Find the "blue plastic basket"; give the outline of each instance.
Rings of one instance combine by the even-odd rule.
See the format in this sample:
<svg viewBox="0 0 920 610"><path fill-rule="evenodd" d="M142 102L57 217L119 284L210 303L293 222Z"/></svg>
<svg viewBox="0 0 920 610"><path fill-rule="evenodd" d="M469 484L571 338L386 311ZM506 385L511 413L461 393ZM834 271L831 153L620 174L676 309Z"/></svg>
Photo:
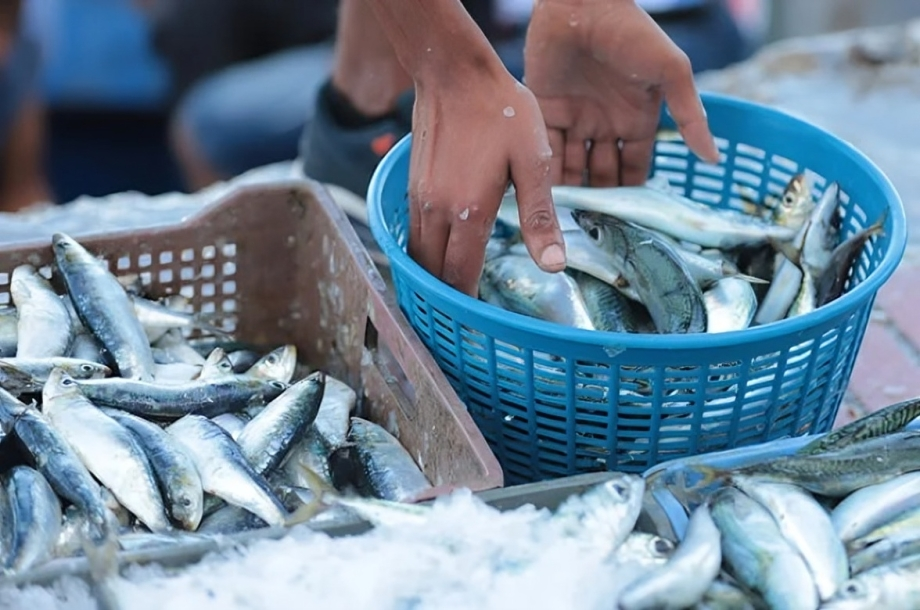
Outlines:
<svg viewBox="0 0 920 610"><path fill-rule="evenodd" d="M685 335L618 334L575 329L512 313L463 295L428 273L407 255L408 223L407 186L411 135L399 142L379 164L368 189L370 230L388 259L400 307L470 411L501 464L509 484L607 469L640 472L662 461L830 429L847 386L877 291L896 269L906 245L906 225L902 203L890 182L869 159L845 142L810 123L762 105L708 93L702 99L724 160L717 167L700 162L680 140L658 140L651 174L665 176L690 198L718 207L742 208L742 195L779 195L795 171L808 171L818 195L830 180L841 186L844 234L848 236L874 222L885 209L889 210L884 235L873 238L864 248L842 297L813 313L737 332ZM663 112L661 127L674 129L673 121ZM639 388L649 395L638 397L622 391Z"/></svg>

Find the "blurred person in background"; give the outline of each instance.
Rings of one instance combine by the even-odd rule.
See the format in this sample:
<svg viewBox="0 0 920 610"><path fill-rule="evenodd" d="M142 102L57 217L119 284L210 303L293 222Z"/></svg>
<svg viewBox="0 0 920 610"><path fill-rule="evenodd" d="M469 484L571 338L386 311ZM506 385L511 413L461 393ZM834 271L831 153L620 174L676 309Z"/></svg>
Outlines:
<svg viewBox="0 0 920 610"><path fill-rule="evenodd" d="M40 65L38 47L23 30L21 17L23 1L18 0L0 0L0 212L17 212L38 204L51 203L52 198L44 167L44 114L38 90L38 78Z"/></svg>
<svg viewBox="0 0 920 610"><path fill-rule="evenodd" d="M215 17L232 9L245 15L244 5L261 6L258 0L144 0L161 6L154 9L156 45L176 71L199 65L197 78L179 76L180 92L172 124L172 143L190 190L196 190L262 165L303 156L305 173L318 181L335 184L364 197L370 177L380 159L398 139L410 131L414 96L409 76L365 61L355 66L347 48L337 47L334 40L336 3L331 0L287 0L287 12L275 11L282 32L300 26L316 39L257 59L235 63L233 47L248 36L245 31L272 31L267 20ZM742 31L728 1L749 13L757 0L637 0L690 59L695 72L721 68L746 58L756 46ZM512 75L522 79L524 40L533 0L464 0L463 5L483 31ZM230 66L210 73L221 65L212 58L217 53L230 62ZM231 21L236 28L234 37L225 34ZM292 40L290 34L277 35L276 40Z"/></svg>

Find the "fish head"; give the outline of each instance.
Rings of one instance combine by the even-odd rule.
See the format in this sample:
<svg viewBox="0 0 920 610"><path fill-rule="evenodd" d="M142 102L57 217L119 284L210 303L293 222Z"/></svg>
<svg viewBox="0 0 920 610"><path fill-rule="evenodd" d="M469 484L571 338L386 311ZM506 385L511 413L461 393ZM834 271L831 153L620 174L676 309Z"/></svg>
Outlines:
<svg viewBox="0 0 920 610"><path fill-rule="evenodd" d="M223 348L217 347L210 352L203 365L199 374L199 378L203 379L220 377L234 374L233 368L233 364Z"/></svg>
<svg viewBox="0 0 920 610"><path fill-rule="evenodd" d="M64 368L65 372L74 379L101 379L109 376L113 373L110 368L103 364L87 360L75 363Z"/></svg>
<svg viewBox="0 0 920 610"><path fill-rule="evenodd" d="M880 584L873 579L867 580L860 578L853 578L843 583L833 597L820 607L834 610L854 610L866 608L884 608L884 594L878 586L873 586Z"/></svg>
<svg viewBox="0 0 920 610"><path fill-rule="evenodd" d="M42 390L42 399L43 403L60 397L78 395L80 391L78 384L65 370L59 367L54 367L50 373L46 381Z"/></svg>
<svg viewBox="0 0 920 610"><path fill-rule="evenodd" d="M297 353L296 346L292 345L286 345L272 351L264 356L254 364L246 373L247 376L271 380L277 380L287 384L293 376L297 361Z"/></svg>
<svg viewBox="0 0 920 610"><path fill-rule="evenodd" d="M815 205L810 184L804 173L799 173L794 176L787 185L774 212L774 222L778 225L798 230L806 221L810 215Z"/></svg>
<svg viewBox="0 0 920 610"><path fill-rule="evenodd" d="M587 234L590 239L598 245L600 245L604 236L603 224L604 219L599 213L576 209L571 211L572 217L583 231Z"/></svg>

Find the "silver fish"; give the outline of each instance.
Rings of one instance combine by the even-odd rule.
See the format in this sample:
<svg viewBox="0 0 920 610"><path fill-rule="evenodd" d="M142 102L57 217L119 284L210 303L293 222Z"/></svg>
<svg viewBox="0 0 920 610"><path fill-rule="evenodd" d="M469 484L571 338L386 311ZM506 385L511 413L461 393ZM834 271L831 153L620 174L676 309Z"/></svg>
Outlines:
<svg viewBox="0 0 920 610"><path fill-rule="evenodd" d="M785 318L801 289L803 273L797 266L788 259L781 255L774 277L766 294L760 303L754 318L754 323L760 325L775 322Z"/></svg>
<svg viewBox="0 0 920 610"><path fill-rule="evenodd" d="M235 505L226 504L205 517L196 531L199 533L212 535L219 534L231 534L263 528L269 525L258 516L246 509Z"/></svg>
<svg viewBox="0 0 920 610"><path fill-rule="evenodd" d="M708 506L704 504L694 510L690 517L685 536L665 565L660 566L633 582L620 594L617 607L621 610L632 610L652 608L671 609L682 609L699 602L717 576L721 566L721 534L712 519Z"/></svg>
<svg viewBox="0 0 920 610"><path fill-rule="evenodd" d="M258 516L271 526L285 526L288 517L285 509L263 478L253 470L237 445L223 429L205 417L198 415L186 415L165 429L180 443L195 464L201 478L203 489L231 504L243 507Z"/></svg>
<svg viewBox="0 0 920 610"><path fill-rule="evenodd" d="M711 333L729 332L748 328L752 322L757 309L757 299L753 289L748 281L733 277L728 277L718 281L710 288L702 293L707 315L707 325L706 332Z"/></svg>
<svg viewBox="0 0 920 610"><path fill-rule="evenodd" d="M211 379L221 377L229 376L234 374L233 363L222 348L216 347L210 352L200 370L198 375L198 379Z"/></svg>
<svg viewBox="0 0 920 610"><path fill-rule="evenodd" d="M350 418L356 406L357 396L355 390L342 381L331 376L327 375L325 379L325 385L322 402L313 425L317 432L332 449L336 449L346 443L350 422Z"/></svg>
<svg viewBox="0 0 920 610"><path fill-rule="evenodd" d="M177 329L171 329L165 333L162 337L152 344L152 351L155 357L155 361L162 364L177 363L182 363L203 366L205 362L205 358L196 350L182 334L181 330Z"/></svg>
<svg viewBox="0 0 920 610"><path fill-rule="evenodd" d="M920 472L911 472L878 484L865 487L850 494L839 503L831 513L831 520L840 539L847 542L863 536L901 514L906 510L920 506Z"/></svg>
<svg viewBox="0 0 920 610"><path fill-rule="evenodd" d="M18 338L18 319L15 307L2 307L0 310L0 356L7 357L13 357L16 353Z"/></svg>
<svg viewBox="0 0 920 610"><path fill-rule="evenodd" d="M833 251L839 243L841 218L839 211L839 186L835 183L831 183L825 190L809 218L806 225L803 243L800 249L790 248L788 242L777 244L777 248L788 258L813 277L819 277L827 268L830 262Z"/></svg>
<svg viewBox="0 0 920 610"><path fill-rule="evenodd" d="M333 484L329 461L330 456L333 450L314 426L308 429L302 438L291 447L285 460L282 464L280 470L285 481L292 485L300 487L308 487L309 483L303 476L303 467L309 468L313 472L325 483L330 486Z"/></svg>
<svg viewBox="0 0 920 610"><path fill-rule="evenodd" d="M226 413L210 418L213 422L217 424L229 434L235 441L246 425L252 419L243 411L237 413Z"/></svg>
<svg viewBox="0 0 920 610"><path fill-rule="evenodd" d="M75 505L86 518L86 530L91 541L101 548L112 547L116 533L111 527L112 514L104 502L101 488L70 445L42 413L35 409L27 407L0 389L0 410L16 412L15 432L32 457L36 468L46 479L58 495Z"/></svg>
<svg viewBox="0 0 920 610"><path fill-rule="evenodd" d="M212 334L224 336L228 333L211 323L212 315L201 313L193 314L173 308L162 303L131 294L129 296L138 320L141 324L150 343L155 342L171 329L196 329Z"/></svg>
<svg viewBox="0 0 920 610"><path fill-rule="evenodd" d="M613 217L589 212L573 211L575 219L592 240L609 253L621 259L628 283L635 288L643 305L647 308L659 333L687 333L706 332L706 311L701 290L679 257L671 246L640 226L621 221Z"/></svg>
<svg viewBox="0 0 920 610"><path fill-rule="evenodd" d="M581 292L595 328L600 331L617 332L655 332L654 324L642 305L632 301L623 295L621 291L589 274L576 271L570 274L576 282Z"/></svg>
<svg viewBox="0 0 920 610"><path fill-rule="evenodd" d="M0 361L0 386L7 391L16 396L26 393L41 392L42 384L26 372L21 370L10 364Z"/></svg>
<svg viewBox="0 0 920 610"><path fill-rule="evenodd" d="M37 471L25 466L15 466L6 475L6 490L12 509L14 532L11 554L5 567L15 572L21 572L41 563L51 557L60 532L62 516L60 501L46 479Z"/></svg>
<svg viewBox="0 0 920 610"><path fill-rule="evenodd" d="M849 559L850 572L853 576L884 564L893 562L905 557L920 555L920 528L911 530L905 530L884 538L877 538L870 543L866 542L864 538L859 540L862 546L860 550L853 552Z"/></svg>
<svg viewBox="0 0 920 610"><path fill-rule="evenodd" d="M813 578L821 601L830 599L848 577L848 567L846 549L835 531L833 523L824 508L808 493L794 485L761 481L754 478L740 476L733 478L732 483L770 512L784 538L803 558Z"/></svg>
<svg viewBox="0 0 920 610"><path fill-rule="evenodd" d="M297 350L295 345L284 345L270 352L260 359L242 375L248 377L267 380L275 380L286 384L291 382L297 363Z"/></svg>
<svg viewBox="0 0 920 610"><path fill-rule="evenodd" d="M319 410L323 396L326 378L322 372L316 372L292 385L270 403L246 425L236 440L243 454L256 472L263 475L276 467L283 461L292 445L313 423Z"/></svg>
<svg viewBox="0 0 920 610"><path fill-rule="evenodd" d="M155 363L155 383L163 385L177 385L191 382L199 378L201 367L195 365L183 363L173 363L165 364Z"/></svg>
<svg viewBox="0 0 920 610"><path fill-rule="evenodd" d="M829 261L825 270L816 280L816 307L820 307L838 298L843 292L851 270L856 260L867 242L873 237L884 233L884 225L887 220L888 213L887 207L879 219L869 227L860 231L837 246L832 253Z"/></svg>
<svg viewBox="0 0 920 610"><path fill-rule="evenodd" d="M26 264L15 267L11 275L10 293L18 313L18 333L17 356L29 358L42 358L63 356L68 352L74 336L74 327L68 310L63 300L57 294L46 279L39 274L33 266Z"/></svg>
<svg viewBox="0 0 920 610"><path fill-rule="evenodd" d="M723 561L730 566L734 575L745 585L761 593L772 609L803 609L815 610L819 605L819 597L812 577L803 559L783 537L774 519L766 509L735 488L728 487L719 489L712 497L711 504L712 517L721 533Z"/></svg>
<svg viewBox="0 0 920 610"><path fill-rule="evenodd" d="M572 496L563 501L552 516L552 521L558 525L563 533L579 536L585 531L592 531L594 544L613 553L626 539L633 530L642 508L642 501L645 490L645 481L641 476L625 473L614 473L610 479L591 488L581 494Z"/></svg>
<svg viewBox="0 0 920 610"><path fill-rule="evenodd" d="M654 534L634 530L613 552L612 559L614 564L633 563L638 563L647 569L665 565L676 549L674 545L670 540Z"/></svg>
<svg viewBox="0 0 920 610"><path fill-rule="evenodd" d="M493 292L498 298L502 307L513 312L577 328L594 330L585 302L573 279L565 273L548 273L539 268L531 257L510 254L489 261L485 264L480 282L480 292Z"/></svg>
<svg viewBox="0 0 920 610"><path fill-rule="evenodd" d="M787 318L792 318L812 312L816 309L817 298L817 294L814 277L812 276L810 271L807 270L802 273L802 277L798 293L795 298L786 315Z"/></svg>
<svg viewBox="0 0 920 610"><path fill-rule="evenodd" d="M69 355L73 359L95 362L101 364L106 364L106 359L103 353L103 347L95 337L90 332L83 329L81 323L81 330L76 331Z"/></svg>
<svg viewBox="0 0 920 610"><path fill-rule="evenodd" d="M42 398L43 411L91 472L124 506L152 531L169 530L170 526L150 463L142 447L131 433L101 411L81 393L75 381L59 369L54 369L43 389Z"/></svg>
<svg viewBox="0 0 920 610"><path fill-rule="evenodd" d="M676 194L645 186L629 187L595 188L557 185L552 187L553 202L558 207L594 212L617 217L619 219L663 232L675 238L711 248L727 249L743 245L753 245L766 242L771 238L777 241L790 240L795 236L795 230L788 227L777 226L746 214L729 210L720 210Z"/></svg>
<svg viewBox="0 0 920 610"><path fill-rule="evenodd" d="M0 358L0 365L9 365L31 376L36 385L42 386L48 379L53 368L59 368L75 379L100 379L111 375L112 371L106 366L97 362L67 357L28 358L17 356L13 358Z"/></svg>
<svg viewBox="0 0 920 610"><path fill-rule="evenodd" d="M222 413L238 411L252 404L266 404L287 389L287 385L279 381L269 381L264 379L231 377L208 380L197 380L180 384L162 385L112 377L105 379L77 381L80 391L96 405L117 408L139 415L162 418L177 418L192 413L211 417Z"/></svg>
<svg viewBox="0 0 920 610"><path fill-rule="evenodd" d="M154 363L150 345L125 290L103 264L73 239L61 233L53 235L53 248L56 264L63 277L69 295L83 325L96 336L113 358L122 377L147 382L153 381Z"/></svg>
<svg viewBox="0 0 920 610"><path fill-rule="evenodd" d="M140 444L148 458L164 499L168 504L170 515L186 529L192 531L196 530L202 518L203 510L203 490L200 477L192 460L174 438L157 425L141 418L116 409L103 409L104 413L126 428Z"/></svg>
<svg viewBox="0 0 920 610"><path fill-rule="evenodd" d="M782 227L787 227L798 230L805 225L815 206L812 194L811 186L807 178L802 172L793 176L787 185L778 204L772 211L772 219L775 224Z"/></svg>
<svg viewBox="0 0 920 610"><path fill-rule="evenodd" d="M845 583L835 598L824 604L821 610L863 610L868 609L903 610L914 610L920 606L920 554L900 560L890 564L886 564L862 573Z"/></svg>
<svg viewBox="0 0 920 610"><path fill-rule="evenodd" d="M351 417L348 439L352 446L358 467L356 486L370 495L381 499L395 501L410 501L431 488L431 484L409 453L395 437L379 425L359 417Z"/></svg>

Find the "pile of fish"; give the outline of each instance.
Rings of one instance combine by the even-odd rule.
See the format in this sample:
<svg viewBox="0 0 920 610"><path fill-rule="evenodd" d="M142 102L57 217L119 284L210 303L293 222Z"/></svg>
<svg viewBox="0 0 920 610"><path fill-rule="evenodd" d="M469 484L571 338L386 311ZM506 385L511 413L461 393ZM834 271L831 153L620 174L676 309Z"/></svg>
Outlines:
<svg viewBox="0 0 920 610"><path fill-rule="evenodd" d="M478 292L483 301L517 313L581 329L635 333L718 333L743 329L805 314L838 298L843 293L852 268L868 239L882 232L886 216L841 242L840 190L836 183L829 184L817 200L805 174L797 174L791 178L780 199L768 197L761 205L748 203L743 211L719 209L688 199L657 178L643 186L600 188L554 185L552 192L566 247L567 270L558 274L545 273L533 262L520 236L520 221L514 191L505 194L487 252Z"/></svg>
<svg viewBox="0 0 920 610"><path fill-rule="evenodd" d="M733 607L855 610L877 608L910 610L920 607L920 432L905 426L920 415L920 398L897 403L812 441L794 453L731 468L686 465L703 479L697 484L669 489L692 514L684 545L695 538L699 512L709 512L721 536L721 558L724 570L744 592L744 604ZM650 489L657 485L653 474L647 481Z"/></svg>
<svg viewBox="0 0 920 610"><path fill-rule="evenodd" d="M399 441L380 426L355 415L356 391L330 375L298 366L296 346L285 345L264 353L243 346L200 314L191 314L143 296L124 284L78 242L63 234L53 235L54 277L63 287L60 291L31 265L20 265L11 272L11 306L0 313L0 569L9 574L20 573L55 558L85 554L100 580L113 569L116 550L162 545L267 526L283 526L311 519L317 514L315 496L306 483L392 501L409 501L432 486Z"/></svg>

